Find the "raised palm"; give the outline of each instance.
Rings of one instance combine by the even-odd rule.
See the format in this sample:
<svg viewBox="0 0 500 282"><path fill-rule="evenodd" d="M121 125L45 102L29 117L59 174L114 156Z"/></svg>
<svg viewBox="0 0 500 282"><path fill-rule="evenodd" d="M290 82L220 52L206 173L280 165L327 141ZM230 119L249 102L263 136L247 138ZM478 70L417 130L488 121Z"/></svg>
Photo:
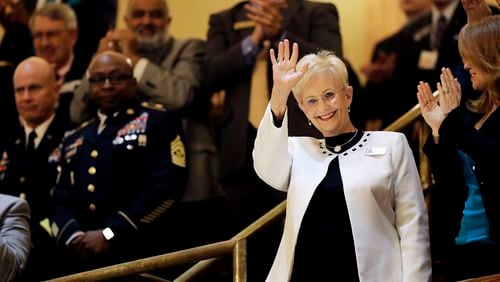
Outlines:
<svg viewBox="0 0 500 282"><path fill-rule="evenodd" d="M307 64L300 70L296 70L296 66L299 52L297 43L294 43L292 53L290 56L290 50L289 41L285 39L284 41L279 43L278 50L278 54L276 58L273 49L271 49L270 57L272 64L274 88L279 91L276 94L288 96L293 87L298 83L303 76L307 69Z"/></svg>
<svg viewBox="0 0 500 282"><path fill-rule="evenodd" d="M423 117L426 122L431 128L433 132L437 133L441 124L445 117L445 115L437 100L433 96L430 86L426 83L420 82L418 86L417 85L418 91L417 96L421 109L421 113Z"/></svg>

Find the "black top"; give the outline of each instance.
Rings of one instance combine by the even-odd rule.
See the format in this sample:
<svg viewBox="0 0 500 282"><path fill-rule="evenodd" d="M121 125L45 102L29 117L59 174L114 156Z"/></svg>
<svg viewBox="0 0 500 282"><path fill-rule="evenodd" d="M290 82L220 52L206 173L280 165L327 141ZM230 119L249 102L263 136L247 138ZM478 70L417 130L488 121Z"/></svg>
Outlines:
<svg viewBox="0 0 500 282"><path fill-rule="evenodd" d="M354 243L348 211L344 195L343 187L338 158L334 158L330 164L326 176L316 189L303 218L296 243L293 268L291 277L291 281L323 281L328 278L337 281L359 281L355 254ZM337 153L342 153L358 142L364 134L360 131L353 133L348 133L326 138L327 148L333 148L339 144L343 148Z"/></svg>

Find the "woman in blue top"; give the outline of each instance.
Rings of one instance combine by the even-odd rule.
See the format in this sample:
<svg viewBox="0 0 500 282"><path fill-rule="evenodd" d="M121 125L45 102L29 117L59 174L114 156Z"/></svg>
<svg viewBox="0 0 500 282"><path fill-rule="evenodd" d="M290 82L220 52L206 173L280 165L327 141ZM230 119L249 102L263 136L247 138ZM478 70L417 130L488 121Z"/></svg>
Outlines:
<svg viewBox="0 0 500 282"><path fill-rule="evenodd" d="M458 280L486 275L500 272L500 265L498 261L500 233L500 180L497 162L500 158L500 111L498 107L500 102L500 35L500 16L492 16L465 26L459 34L459 49L466 70L470 73L473 89L482 91L482 95L475 100L467 101L466 107L459 106L462 94L460 84L448 68L443 68L440 82L437 86L439 94L438 99L433 99L429 84L421 82L418 86L418 98L424 119L433 131L423 148L430 161L433 174L437 185L433 191L433 202L437 207L431 211L433 226L440 226L439 232L431 232L440 244L439 248L433 248L434 260L439 255L445 255L441 259L449 259L451 263L451 279Z"/></svg>

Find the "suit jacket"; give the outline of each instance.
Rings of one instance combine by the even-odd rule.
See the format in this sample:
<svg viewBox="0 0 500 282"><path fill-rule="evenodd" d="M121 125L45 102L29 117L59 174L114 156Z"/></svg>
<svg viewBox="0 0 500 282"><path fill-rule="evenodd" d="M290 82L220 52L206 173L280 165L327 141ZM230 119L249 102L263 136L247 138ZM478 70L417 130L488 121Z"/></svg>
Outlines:
<svg viewBox="0 0 500 282"><path fill-rule="evenodd" d="M249 152L246 147L249 141L247 136L250 87L253 65L247 63L241 49L241 41L252 33L252 28L235 29L235 23L248 20L244 6L247 2L242 2L229 9L210 16L206 50L206 58L208 66L207 77L208 88L214 91L225 90L226 95L223 115L221 120L219 142L221 158L221 176L225 177L241 168ZM321 3L299 0L289 0L287 9L284 13L284 37L299 44L301 55L325 49L335 52L338 56L342 56L342 44L338 19L338 13L336 7L330 3ZM291 100L289 104L290 120L290 135L309 133L307 122L304 115L298 107L291 94ZM272 73L269 66L268 71L268 81L272 81ZM317 130L312 134L318 134Z"/></svg>
<svg viewBox="0 0 500 282"><path fill-rule="evenodd" d="M4 26L6 32L0 42L0 61L6 61L10 63L15 67L23 60L30 56L34 54L33 44L31 32L28 26L24 24L19 22L15 22L8 25L9 26Z"/></svg>
<svg viewBox="0 0 500 282"><path fill-rule="evenodd" d="M366 83L363 94L364 94L363 106L367 119L373 119L382 118L384 127L388 125L401 115L402 110L393 103L389 103L386 101L396 101L400 93L398 91L396 77L397 74L395 70L388 79L377 84L369 80ZM402 29L377 43L373 51L371 61L372 62L376 61L382 51L385 54L395 53L397 56L401 52L400 48L404 37L404 26Z"/></svg>
<svg viewBox="0 0 500 282"><path fill-rule="evenodd" d="M0 258L0 281L14 281L19 277L26 265L30 252L31 245L29 224L30 212L28 203L24 200L11 196L0 194L0 254L2 254Z"/></svg>
<svg viewBox="0 0 500 282"><path fill-rule="evenodd" d="M0 93L0 132L2 132L0 139L0 147L3 144L8 144L17 137L14 135L17 133L16 131L19 126L19 122L18 115L15 102L15 98L13 88L13 80L14 66L10 65L6 65L4 66L0 66L0 85L2 86L2 90Z"/></svg>
<svg viewBox="0 0 500 282"><path fill-rule="evenodd" d="M394 80L396 83L395 93L390 96L395 98L390 105L396 105L396 114L399 116L407 111L417 103L415 92L416 87L420 81L428 82L431 86L435 86L439 79L442 67L447 67L453 69L462 61L458 49L458 35L461 29L467 22L467 17L465 11L459 2L447 26L443 39L442 44L438 51L438 57L434 68L428 69L423 69L418 66L420 57L423 51L428 51L432 50L431 41L432 19L432 13L430 12L407 26L401 31L403 39L400 42Z"/></svg>
<svg viewBox="0 0 500 282"><path fill-rule="evenodd" d="M82 61L87 63L91 60L93 55L96 51L100 40L111 29L115 27L117 11L118 1L114 0L89 1L81 0L65 0L61 2L68 3L72 7L76 15L78 22L79 36L74 48L74 52Z"/></svg>
<svg viewBox="0 0 500 282"><path fill-rule="evenodd" d="M98 135L97 130L100 120L94 119L85 123L65 137L59 151L61 171L55 192L56 210L54 216L54 229L58 244L65 245L69 237L77 231L84 231L111 228L115 235L112 241L113 246L119 246L127 252L138 248L134 241L140 232L158 220L183 194L186 181L186 159L180 121L174 113L165 111L148 104L141 105L138 101L134 100L108 118L105 129Z"/></svg>
<svg viewBox="0 0 500 282"><path fill-rule="evenodd" d="M288 137L287 114L282 125L279 129L274 124L270 107L268 107L258 130L253 153L255 170L261 179L274 188L283 191L287 191L287 211L282 239L267 281L289 281L294 259L294 251L302 220L315 190L324 178L331 162L336 158L338 159L346 203L353 235L359 281L431 281L431 263L429 246L428 221L419 176L412 152L404 135L400 133L388 132L365 132L363 137L352 147L344 152L336 154L325 149L325 140L308 137Z"/></svg>
<svg viewBox="0 0 500 282"><path fill-rule="evenodd" d="M81 84L82 78L85 75L89 62L85 60L82 60L81 56L75 56L73 60L72 64L69 70L65 76L62 84L60 90L60 94L58 102L57 113L61 116L70 122L70 107L75 95L74 94L79 85Z"/></svg>
<svg viewBox="0 0 500 282"><path fill-rule="evenodd" d="M498 204L500 200L500 180L498 176L498 168L495 164L500 157L500 110L498 109L490 116L478 132L473 125L480 119L482 115L473 114L461 107L452 111L444 120L439 130L440 138L439 144L435 144L431 135L422 149L429 159L436 184L432 191L432 209L434 234L433 239L436 243L433 247L433 255L437 258L450 258L452 248L455 244L455 238L459 231L464 208L468 193L468 189L465 184L462 162L459 158L458 151L460 149L474 160L475 164L474 168L479 185L481 195L488 220L490 239L500 243L500 208Z"/></svg>

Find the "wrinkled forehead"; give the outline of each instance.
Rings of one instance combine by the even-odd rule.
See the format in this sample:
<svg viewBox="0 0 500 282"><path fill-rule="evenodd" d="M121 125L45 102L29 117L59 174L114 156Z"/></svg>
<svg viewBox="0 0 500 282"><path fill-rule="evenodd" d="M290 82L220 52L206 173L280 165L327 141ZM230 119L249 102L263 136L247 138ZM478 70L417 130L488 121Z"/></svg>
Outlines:
<svg viewBox="0 0 500 282"><path fill-rule="evenodd" d="M301 92L306 95L316 95L321 94L327 90L340 91L343 87L343 86L339 77L334 71L329 68L323 68L323 69L311 71L304 77L304 83Z"/></svg>

